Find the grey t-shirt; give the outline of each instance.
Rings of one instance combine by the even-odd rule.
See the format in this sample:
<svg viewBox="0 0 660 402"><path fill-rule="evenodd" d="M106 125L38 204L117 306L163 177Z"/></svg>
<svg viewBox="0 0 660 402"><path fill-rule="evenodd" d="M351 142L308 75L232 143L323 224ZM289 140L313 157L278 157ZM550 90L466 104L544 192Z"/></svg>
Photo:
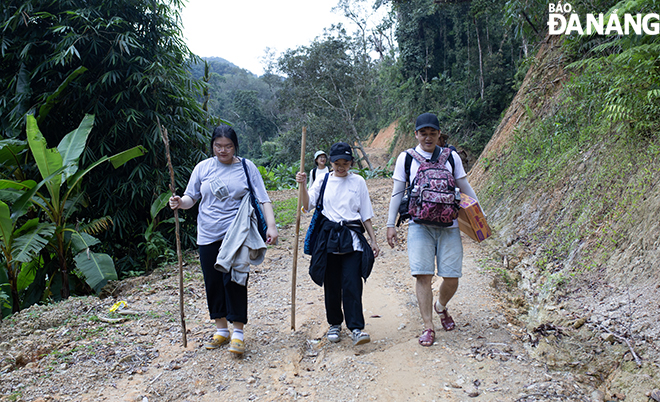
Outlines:
<svg viewBox="0 0 660 402"><path fill-rule="evenodd" d="M201 199L198 209L197 228L197 245L207 245L219 240L223 239L239 208L243 196L248 192L247 181L241 161L230 165L223 164L215 156L200 162L193 170L184 194L196 201ZM253 162L246 159L246 163L256 198L259 203L270 202L262 177L256 166Z"/></svg>

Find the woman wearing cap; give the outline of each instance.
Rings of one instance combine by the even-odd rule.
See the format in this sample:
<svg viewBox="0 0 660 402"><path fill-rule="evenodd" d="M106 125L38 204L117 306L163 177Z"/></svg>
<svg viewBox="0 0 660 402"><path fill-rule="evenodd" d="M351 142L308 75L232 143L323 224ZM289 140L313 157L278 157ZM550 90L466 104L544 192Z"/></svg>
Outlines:
<svg viewBox="0 0 660 402"><path fill-rule="evenodd" d="M351 332L351 338L354 345L360 345L370 341L370 336L363 331L365 324L362 305L363 280L369 276L374 260L378 256L379 251L371 221L373 211L365 180L360 176L349 171L354 162L350 145L342 141L331 146L330 157L333 171L317 178L308 192L305 188L306 173L298 172L295 179L302 187L302 204L305 211L309 211L322 201L322 214L316 224L318 231L315 243L312 247L312 257L310 265L310 275L316 284L324 287L326 315L330 327L327 334L327 339L332 342L340 342L341 325L345 318L346 325ZM322 200L319 200L324 181L325 187ZM368 243L363 233L365 229L370 239Z"/></svg>
<svg viewBox="0 0 660 402"><path fill-rule="evenodd" d="M307 187L311 188L317 178L322 178L325 174L329 172L329 168L326 165L327 159L327 155L324 151L320 150L315 153L314 158L314 162L316 166L310 171L310 175L309 182Z"/></svg>
<svg viewBox="0 0 660 402"><path fill-rule="evenodd" d="M189 209L200 199L197 221L197 243L199 247L200 264L203 272L210 318L215 321L216 331L211 341L205 344L205 349L216 349L229 342L229 351L242 356L245 350L243 329L248 319L248 301L247 282L244 286L233 281L231 272L225 273L215 269L216 259L224 239L239 210L243 198L248 195L248 175L254 187L255 196L262 207L267 224L267 244L276 244L278 233L271 203L259 171L252 161L246 160L245 167L237 154L239 149L238 138L232 127L224 124L214 129L210 144L213 157L205 159L195 166L183 195L170 197L169 204L172 209ZM233 332L230 337L228 322L233 322Z"/></svg>

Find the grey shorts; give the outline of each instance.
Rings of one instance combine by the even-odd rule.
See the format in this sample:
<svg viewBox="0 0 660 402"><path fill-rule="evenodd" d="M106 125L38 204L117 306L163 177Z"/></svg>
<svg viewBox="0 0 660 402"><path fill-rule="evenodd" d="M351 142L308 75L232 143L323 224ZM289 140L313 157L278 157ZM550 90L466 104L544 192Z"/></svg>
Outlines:
<svg viewBox="0 0 660 402"><path fill-rule="evenodd" d="M408 231L408 237L407 241L408 247L409 263L412 276L421 275L434 275L436 272L436 262L437 264L437 275L442 277L453 278L460 278L462 275L462 267L463 249L459 227L453 227L449 228L419 224L410 221Z"/></svg>

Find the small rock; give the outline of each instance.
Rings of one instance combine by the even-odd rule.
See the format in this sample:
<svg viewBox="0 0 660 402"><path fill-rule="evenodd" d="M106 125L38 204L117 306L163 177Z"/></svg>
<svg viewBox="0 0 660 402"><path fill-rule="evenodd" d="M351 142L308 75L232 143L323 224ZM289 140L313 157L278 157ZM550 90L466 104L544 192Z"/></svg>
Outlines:
<svg viewBox="0 0 660 402"><path fill-rule="evenodd" d="M578 329L580 328L586 323L587 319L588 318L584 317L577 320L573 323L573 327L574 329Z"/></svg>
<svg viewBox="0 0 660 402"><path fill-rule="evenodd" d="M478 389L474 389L470 391L466 394L470 397L476 397L480 395L480 391Z"/></svg>
<svg viewBox="0 0 660 402"><path fill-rule="evenodd" d="M601 335L601 339L606 342L614 343L615 342L615 338L613 334L609 333L602 333Z"/></svg>
<svg viewBox="0 0 660 402"><path fill-rule="evenodd" d="M592 392L591 396L591 400L594 402L604 402L605 398L605 393L599 390L596 390Z"/></svg>
<svg viewBox="0 0 660 402"><path fill-rule="evenodd" d="M660 389L654 389L654 390L650 392L647 396L648 396L653 400L657 402L660 402Z"/></svg>

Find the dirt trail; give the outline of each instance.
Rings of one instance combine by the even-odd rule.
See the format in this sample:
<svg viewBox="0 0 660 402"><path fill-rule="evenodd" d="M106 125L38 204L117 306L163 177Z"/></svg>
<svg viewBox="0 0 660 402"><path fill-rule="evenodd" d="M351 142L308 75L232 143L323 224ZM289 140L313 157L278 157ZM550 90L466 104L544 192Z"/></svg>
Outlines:
<svg viewBox="0 0 660 402"><path fill-rule="evenodd" d="M188 347L183 349L178 318L178 282L175 267L162 268L149 277L122 282L112 298L76 298L54 306L35 306L0 324L1 401L215 401L219 400L396 401L584 401L591 392L574 383L568 374L548 372L543 365L530 360L525 348L526 331L508 323L503 310L491 292L491 276L480 268L481 247L465 236L464 278L449 307L458 325L453 332L437 331L436 344L424 348L416 342L422 328L404 244L391 250L385 240L385 218L391 190L391 179L368 180L376 215L374 224L382 252L365 287L364 304L367 327L373 342L354 348L345 329L340 344L331 344L323 337L327 328L321 290L307 276L308 258L300 249L297 278L296 331L290 330L290 299L293 228L282 228L279 245L270 248L265 261L250 277L250 321L246 327L247 352L243 358L233 357L225 348L209 351L200 347L211 333L202 278L194 257L185 268L185 301ZM93 318L106 315L115 300L125 300L134 312L125 323L109 324ZM272 194L273 202L295 195L294 191ZM306 228L311 214L303 217L302 228ZM405 228L399 228L399 236L405 240ZM437 296L438 280L433 285Z"/></svg>

